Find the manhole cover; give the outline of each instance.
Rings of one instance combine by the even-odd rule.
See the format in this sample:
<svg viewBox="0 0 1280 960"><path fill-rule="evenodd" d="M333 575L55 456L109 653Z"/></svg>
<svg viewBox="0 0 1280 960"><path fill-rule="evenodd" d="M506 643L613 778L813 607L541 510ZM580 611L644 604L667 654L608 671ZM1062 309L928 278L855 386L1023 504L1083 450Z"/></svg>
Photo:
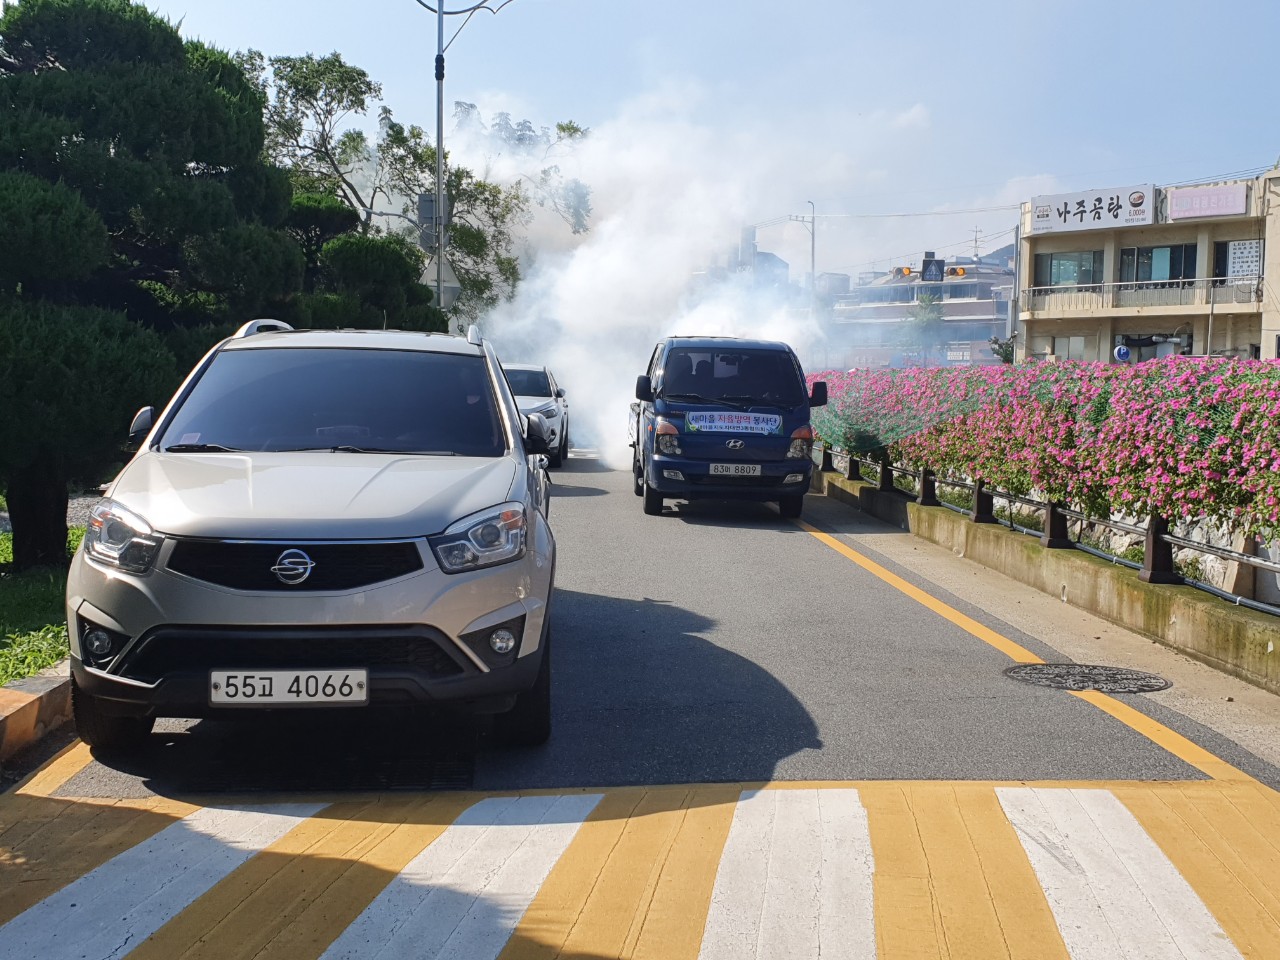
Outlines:
<svg viewBox="0 0 1280 960"><path fill-rule="evenodd" d="M1172 682L1156 675L1140 671L1107 666L1071 663L1039 663L1035 664L1022 664L1007 668L1004 673L1011 678L1032 685L1076 691L1095 690L1105 693L1127 694L1155 692L1170 687Z"/></svg>

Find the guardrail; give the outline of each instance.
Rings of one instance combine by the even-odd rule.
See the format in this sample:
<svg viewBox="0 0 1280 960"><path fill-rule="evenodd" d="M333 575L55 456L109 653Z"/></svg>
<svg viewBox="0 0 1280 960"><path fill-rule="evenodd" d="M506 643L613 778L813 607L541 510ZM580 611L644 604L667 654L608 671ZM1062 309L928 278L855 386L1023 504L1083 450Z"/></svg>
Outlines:
<svg viewBox="0 0 1280 960"><path fill-rule="evenodd" d="M1127 307L1208 305L1213 304L1261 304L1264 286L1262 276L1243 277L1203 278L1167 281L1113 282L1067 286L1039 286L1024 289L1022 302L1029 311L1070 311Z"/></svg>
<svg viewBox="0 0 1280 960"><path fill-rule="evenodd" d="M892 464L889 460L858 456L814 443L814 459L821 469L834 470L847 478L874 483L880 491L896 491L913 497L920 506L941 506L963 514L976 523L999 523L1025 535L1036 536L1047 549L1075 549L1139 571L1139 578L1148 583L1187 585L1263 613L1280 616L1280 606L1265 603L1183 575L1178 571L1173 552L1175 548L1214 557L1280 574L1280 562L1174 535L1167 518L1154 513L1144 526L1108 518L1091 516L1057 502L1047 502L1009 493L989 486L982 480L964 480L938 477L931 469L917 470ZM1141 562L1118 556L1080 540L1087 527L1100 527L1144 538ZM1011 505L1006 519L995 510L996 499L1038 511L1042 518L1041 530L1017 524ZM969 503L966 508L937 497L938 485L970 491ZM895 481L899 476L914 479L915 494L901 489ZM873 471L874 481L865 481L860 468L867 467ZM1076 537L1071 536L1070 521L1080 524Z"/></svg>

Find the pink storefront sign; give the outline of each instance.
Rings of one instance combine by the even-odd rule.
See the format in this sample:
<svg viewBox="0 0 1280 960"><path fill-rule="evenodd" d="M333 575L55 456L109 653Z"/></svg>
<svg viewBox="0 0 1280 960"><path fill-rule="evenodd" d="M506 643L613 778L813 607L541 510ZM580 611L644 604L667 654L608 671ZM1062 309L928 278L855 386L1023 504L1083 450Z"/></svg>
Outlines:
<svg viewBox="0 0 1280 960"><path fill-rule="evenodd" d="M1168 188L1168 220L1174 220L1239 215L1247 214L1247 183L1237 183L1228 185Z"/></svg>

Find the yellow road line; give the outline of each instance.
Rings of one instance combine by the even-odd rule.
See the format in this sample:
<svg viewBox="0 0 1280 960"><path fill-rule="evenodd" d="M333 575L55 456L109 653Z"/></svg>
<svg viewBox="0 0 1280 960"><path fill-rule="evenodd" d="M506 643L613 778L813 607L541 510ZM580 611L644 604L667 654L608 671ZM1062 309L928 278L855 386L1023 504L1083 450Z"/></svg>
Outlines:
<svg viewBox="0 0 1280 960"><path fill-rule="evenodd" d="M42 797L49 796L83 769L93 758L87 745L78 740L61 751L53 758L19 784L11 791L10 796L27 796Z"/></svg>
<svg viewBox="0 0 1280 960"><path fill-rule="evenodd" d="M378 801L355 801L336 805L311 818L227 876L129 954L137 960L184 958L286 958L296 960L319 957L409 862L446 830L463 810L481 798L474 794L444 794Z"/></svg>
<svg viewBox="0 0 1280 960"><path fill-rule="evenodd" d="M1183 789L1150 790L1132 785L1112 787L1112 792L1120 799L1192 887L1242 954L1251 960L1280 957L1280 891L1276 890L1275 877L1280 876L1280 861L1266 789L1258 785L1220 787L1208 792L1202 784L1190 783Z"/></svg>
<svg viewBox="0 0 1280 960"><path fill-rule="evenodd" d="M830 535L802 521L797 521L800 527L832 549L846 557L865 570L977 638L1000 651L1019 663L1043 663L1042 658L964 614L888 570L879 564Z"/></svg>
<svg viewBox="0 0 1280 960"><path fill-rule="evenodd" d="M972 635L1004 653L1018 663L1043 663L1042 659L1021 646L960 612L932 595L908 582L834 537L802 521L797 521L798 525L817 539L870 573ZM1169 728L1109 696L1094 691L1072 692L1074 695L1092 704L1211 778L1230 781L1255 782L1253 778Z"/></svg>
<svg viewBox="0 0 1280 960"><path fill-rule="evenodd" d="M1089 703L1120 721L1180 759L1216 780L1244 782L1256 782L1253 778L1173 730L1126 704L1104 693L1091 691L1069 691L1073 695Z"/></svg>

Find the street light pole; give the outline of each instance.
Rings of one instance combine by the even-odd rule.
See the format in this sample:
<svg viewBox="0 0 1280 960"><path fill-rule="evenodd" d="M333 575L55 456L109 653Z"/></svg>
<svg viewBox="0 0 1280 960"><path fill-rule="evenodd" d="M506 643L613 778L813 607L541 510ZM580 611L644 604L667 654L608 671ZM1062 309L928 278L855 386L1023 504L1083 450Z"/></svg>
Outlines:
<svg viewBox="0 0 1280 960"><path fill-rule="evenodd" d="M443 136L444 114L444 82L445 70L444 47L444 0L438 0L436 5L438 42L435 63L435 77L437 85L436 167L435 227L436 249L436 308L443 310L443 264L446 220L444 210L445 186L443 176L444 153Z"/></svg>

